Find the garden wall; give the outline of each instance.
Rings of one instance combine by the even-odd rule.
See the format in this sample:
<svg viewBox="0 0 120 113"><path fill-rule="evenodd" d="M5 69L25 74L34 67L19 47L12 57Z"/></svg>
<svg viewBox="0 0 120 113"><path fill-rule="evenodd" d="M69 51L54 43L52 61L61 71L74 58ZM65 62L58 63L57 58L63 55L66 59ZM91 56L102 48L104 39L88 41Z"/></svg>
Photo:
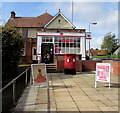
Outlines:
<svg viewBox="0 0 120 113"><path fill-rule="evenodd" d="M82 72L91 71L96 71L96 63L110 63L111 65L111 73L115 75L120 75L120 61L108 60L98 61L94 61L90 60L92 61L88 60L83 61L81 60L77 60L76 63L76 71ZM64 60L57 60L57 70L58 72L63 71L64 71Z"/></svg>

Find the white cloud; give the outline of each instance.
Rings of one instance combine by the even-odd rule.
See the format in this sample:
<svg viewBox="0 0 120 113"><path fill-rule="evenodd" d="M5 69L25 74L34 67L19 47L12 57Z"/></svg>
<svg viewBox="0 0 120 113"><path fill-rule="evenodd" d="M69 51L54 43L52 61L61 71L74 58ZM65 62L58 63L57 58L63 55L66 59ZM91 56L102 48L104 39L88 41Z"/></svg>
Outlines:
<svg viewBox="0 0 120 113"><path fill-rule="evenodd" d="M78 26L76 27L79 28L85 28L88 32L90 22L97 22L97 25L93 26L94 25L90 25L91 31L93 35L94 35L92 40L91 41L91 47L95 49L95 48L99 48L100 50L102 42L104 36L109 32L115 33L117 38L118 32L118 18L117 3L116 6L116 10L112 9L111 6L106 6L108 7L107 11L103 6L105 6L101 3L81 3L77 4L76 2L76 4L75 11L74 9L76 16L77 14L76 18L79 18L80 21L77 21L73 23ZM87 41L87 45L88 47L88 43Z"/></svg>
<svg viewBox="0 0 120 113"><path fill-rule="evenodd" d="M87 30L85 31L88 31L90 22L97 22L97 25L93 26L92 24L91 26L91 30L93 35L93 39L91 41L91 47L95 49L96 48L101 48L102 41L104 36L109 32L115 33L117 36L118 32L118 19L117 2L116 5L116 10L112 8L108 5L103 4L105 3L101 3L95 2L97 3L89 2L74 2L74 20L73 24L78 28L83 28ZM72 11L71 13L72 8L70 4L69 7L67 7L63 4L65 3L57 4L56 2L55 8L62 7L63 9L61 10L65 16L69 19L71 19L72 15ZM87 49L88 47L88 40L87 42Z"/></svg>
<svg viewBox="0 0 120 113"><path fill-rule="evenodd" d="M92 37L91 44L90 43L91 47L92 48L96 49L96 48L100 49L101 47L101 46L103 39L104 36L99 36L101 37L93 38Z"/></svg>
<svg viewBox="0 0 120 113"><path fill-rule="evenodd" d="M117 24L118 26L118 12L116 8L116 10L111 7L112 6L107 5L107 7L104 6L104 3L94 2L88 1L90 2L84 2L80 1L82 2L75 2L74 5L74 22L73 24L78 28L83 28L88 30L89 24L91 22L95 22L99 23L95 26L92 26L91 24L91 30L93 34L93 39L91 41L91 47L94 48L100 48L101 43L102 43L103 36L109 32L111 32L117 34L118 29ZM68 5L63 2L68 2L65 0L64 1L59 0L59 4L58 1L51 1L53 2L57 2L52 4L54 5L52 6L48 6L44 8L45 10L47 9L49 14L49 9L51 15L51 9L54 14L56 14L58 11L58 9L61 9L61 12L70 20L72 20L72 0L68 3L70 5ZM41 7L41 6L37 8L40 9ZM40 1L43 2L43 1L44 0ZM49 2L51 2L50 1L46 1ZM34 11L33 15L35 13ZM105 9L108 8L107 10ZM27 2L29 2L28 0Z"/></svg>
<svg viewBox="0 0 120 113"><path fill-rule="evenodd" d="M106 29L111 29L111 30L115 29L116 26L117 28L118 22L118 11L116 10L114 11L113 11L109 13L105 16L103 16L103 19L99 20L98 23L99 23L98 26L99 27Z"/></svg>
<svg viewBox="0 0 120 113"><path fill-rule="evenodd" d="M97 20L99 19L98 12L100 16L101 15L103 14L103 9L101 7L101 3L97 3L96 1L96 3L90 2L85 2L79 3L81 2L77 2L75 3L74 4L74 8L75 18L80 18L85 21L90 21L91 20L92 21L96 19Z"/></svg>
<svg viewBox="0 0 120 113"><path fill-rule="evenodd" d="M54 3L53 8L56 10L54 11L58 11L59 8L61 11L68 19L71 18L72 8L72 4L73 3L69 2L67 4L63 2L57 3L58 2Z"/></svg>

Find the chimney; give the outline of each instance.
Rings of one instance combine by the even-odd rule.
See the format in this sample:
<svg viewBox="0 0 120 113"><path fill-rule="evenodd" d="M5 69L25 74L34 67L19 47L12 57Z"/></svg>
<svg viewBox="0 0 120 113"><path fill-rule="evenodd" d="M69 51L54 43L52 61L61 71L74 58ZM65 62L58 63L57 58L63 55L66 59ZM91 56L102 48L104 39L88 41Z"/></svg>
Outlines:
<svg viewBox="0 0 120 113"><path fill-rule="evenodd" d="M13 18L14 19L16 14L15 13L13 10L11 13L11 18Z"/></svg>

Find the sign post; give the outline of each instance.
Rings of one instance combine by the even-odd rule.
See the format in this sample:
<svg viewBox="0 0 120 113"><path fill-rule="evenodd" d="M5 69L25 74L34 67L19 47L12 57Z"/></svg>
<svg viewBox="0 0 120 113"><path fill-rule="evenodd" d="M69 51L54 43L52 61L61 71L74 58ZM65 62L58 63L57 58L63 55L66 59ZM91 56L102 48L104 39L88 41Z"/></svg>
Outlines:
<svg viewBox="0 0 120 113"><path fill-rule="evenodd" d="M109 90L110 88L110 63L97 63L96 66L96 74L95 85L95 89L97 85L97 82L104 82L109 83Z"/></svg>

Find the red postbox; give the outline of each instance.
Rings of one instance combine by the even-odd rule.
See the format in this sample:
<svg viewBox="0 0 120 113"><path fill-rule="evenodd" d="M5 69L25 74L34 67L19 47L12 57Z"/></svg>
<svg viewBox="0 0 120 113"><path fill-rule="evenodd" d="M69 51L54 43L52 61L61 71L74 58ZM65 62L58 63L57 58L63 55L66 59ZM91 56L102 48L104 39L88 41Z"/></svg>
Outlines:
<svg viewBox="0 0 120 113"><path fill-rule="evenodd" d="M64 73L67 74L76 74L76 54L65 54L64 57Z"/></svg>

